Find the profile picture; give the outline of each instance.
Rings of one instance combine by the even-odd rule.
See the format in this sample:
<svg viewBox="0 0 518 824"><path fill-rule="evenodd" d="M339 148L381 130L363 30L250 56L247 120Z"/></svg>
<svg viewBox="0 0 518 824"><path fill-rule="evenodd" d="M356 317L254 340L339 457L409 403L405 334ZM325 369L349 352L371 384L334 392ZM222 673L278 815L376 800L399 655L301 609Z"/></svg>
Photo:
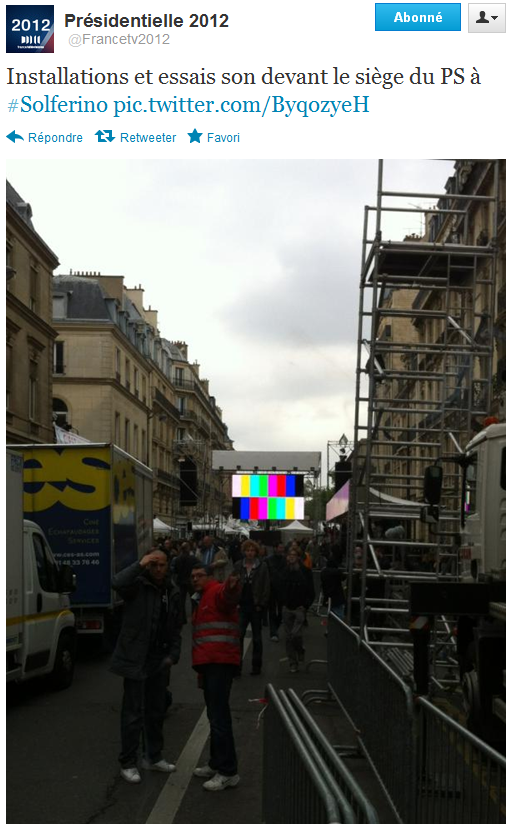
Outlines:
<svg viewBox="0 0 518 824"><path fill-rule="evenodd" d="M54 53L54 5L6 5L6 52L19 54L36 53Z"/></svg>

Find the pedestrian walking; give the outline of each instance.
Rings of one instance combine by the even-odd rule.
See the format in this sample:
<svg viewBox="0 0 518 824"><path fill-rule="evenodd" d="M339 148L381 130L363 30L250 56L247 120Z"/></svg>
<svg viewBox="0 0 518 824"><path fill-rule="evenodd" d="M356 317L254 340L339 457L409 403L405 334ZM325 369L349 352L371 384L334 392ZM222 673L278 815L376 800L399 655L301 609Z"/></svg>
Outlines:
<svg viewBox="0 0 518 824"><path fill-rule="evenodd" d="M330 611L343 620L344 616L345 596L343 588L343 582L347 574L338 568L338 563L335 558L330 558L325 568L321 570L321 587L323 596L325 600L330 602Z"/></svg>
<svg viewBox="0 0 518 824"><path fill-rule="evenodd" d="M286 651L289 663L290 672L294 673L298 671L299 663L304 660L303 629L306 613L314 599L314 588L312 574L301 562L300 554L298 550L292 546L287 552L286 561L286 569L281 573L280 582L280 598L283 606L282 613L282 621L286 639Z"/></svg>
<svg viewBox="0 0 518 824"><path fill-rule="evenodd" d="M303 565L309 570L311 571L313 567L313 561L312 557L310 553L307 549L305 545L300 546L300 552Z"/></svg>
<svg viewBox="0 0 518 824"><path fill-rule="evenodd" d="M202 787L209 791L217 791L236 786L239 782L237 758L233 734L230 704L230 695L233 679L240 666L240 637L237 605L239 601L241 590L238 577L233 574L223 583L217 582L200 563L190 572L194 594L192 666L198 673L199 683L203 691L210 727L210 757L207 765L198 767L193 771L196 777L206 779Z"/></svg>
<svg viewBox="0 0 518 824"><path fill-rule="evenodd" d="M286 558L285 547L283 543L279 542L275 548L274 553L266 558L266 563L270 577L270 595L268 609L270 640L274 642L279 642L279 630L282 620L282 606L280 594L280 581L281 575L286 567Z"/></svg>
<svg viewBox="0 0 518 824"><path fill-rule="evenodd" d="M196 558L192 552L190 543L187 541L181 544L179 555L175 558L174 572L174 576L179 589L180 604L183 624L187 623L186 606L186 602L187 596L191 594L191 573L194 566L197 562Z"/></svg>
<svg viewBox="0 0 518 824"><path fill-rule="evenodd" d="M239 539L235 539L229 545L227 554L228 554L231 561L234 564L243 559L243 555L241 549L242 543Z"/></svg>
<svg viewBox="0 0 518 824"><path fill-rule="evenodd" d="M196 554L196 559L202 563L218 582L223 582L228 578L233 566L225 549L216 545L212 536L205 536L199 549Z"/></svg>
<svg viewBox="0 0 518 824"><path fill-rule="evenodd" d="M140 742L142 737L142 765L144 769L168 773L175 771L175 765L162 758L163 743L163 726L166 710L166 696L171 666L177 664L180 656L182 623L178 588L170 577L167 556L161 549L149 553L114 576L112 586L124 600L121 629L112 658L110 671L124 678L121 717L121 751L119 757L122 777L130 783L138 783L142 780L137 766Z"/></svg>
<svg viewBox="0 0 518 824"><path fill-rule="evenodd" d="M243 543L244 559L236 564L234 568L234 574L239 578L241 586L241 595L239 603L239 622L241 641L241 667L242 665L243 645L247 628L250 624L252 628L252 664L251 675L257 675L261 674L263 648L262 635L263 615L268 603L270 594L270 578L266 564L259 557L259 546L252 540L248 540Z"/></svg>

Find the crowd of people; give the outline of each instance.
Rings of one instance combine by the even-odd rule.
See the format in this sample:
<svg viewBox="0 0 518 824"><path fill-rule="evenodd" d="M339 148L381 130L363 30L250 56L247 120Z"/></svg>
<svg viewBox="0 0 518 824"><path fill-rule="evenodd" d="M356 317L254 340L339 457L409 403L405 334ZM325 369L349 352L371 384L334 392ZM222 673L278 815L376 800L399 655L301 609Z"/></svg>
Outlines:
<svg viewBox="0 0 518 824"><path fill-rule="evenodd" d="M187 622L187 598L192 592L191 571L196 564L201 563L218 583L224 583L232 572L238 577L240 589L239 616L241 651L248 626L252 632L252 675L260 674L262 665L263 629L267 628L271 642L279 642L281 630L284 631L290 671L296 672L302 654L301 629L306 622L305 614L315 597L311 570L327 563L324 543L322 554L316 540L291 541L274 544L243 538L226 541L207 535L197 541L176 541L168 538L155 542L154 549L162 549L167 554L171 574L180 591L180 600L183 623ZM297 609L304 611L301 628L290 613ZM293 638L296 647L300 647L298 658L292 654ZM236 678L241 674L241 663Z"/></svg>
<svg viewBox="0 0 518 824"><path fill-rule="evenodd" d="M263 632L267 627L270 641L277 644L284 635L289 672L296 673L305 653L303 636L307 612L315 597L311 568L328 568L331 590L336 582L332 574L334 569L339 573L340 552L329 540L294 541L268 546L260 541L245 539L226 541L207 535L197 541L157 540L149 553L114 576L112 585L124 602L121 629L112 658L111 671L124 678L121 717L121 751L119 757L121 776L131 784L141 783L140 768L167 773L175 772L176 766L163 758L163 724L170 695L168 688L171 668L179 661L183 627L189 620L192 624L192 664L203 692L210 726L210 755L208 763L195 768L194 776L204 779L203 788L214 791L236 786L239 781L230 707L230 694L233 680L242 674L244 641L249 626L252 633L251 675L260 675L263 661Z"/></svg>

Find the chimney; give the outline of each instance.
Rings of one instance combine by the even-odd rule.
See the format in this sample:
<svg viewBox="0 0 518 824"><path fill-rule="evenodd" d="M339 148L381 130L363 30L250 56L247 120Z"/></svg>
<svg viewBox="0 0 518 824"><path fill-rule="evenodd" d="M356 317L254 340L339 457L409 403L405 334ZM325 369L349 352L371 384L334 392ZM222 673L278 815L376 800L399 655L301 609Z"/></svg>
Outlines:
<svg viewBox="0 0 518 824"><path fill-rule="evenodd" d="M187 361L188 359L188 345L183 341L174 341L173 343L180 351L185 358Z"/></svg>

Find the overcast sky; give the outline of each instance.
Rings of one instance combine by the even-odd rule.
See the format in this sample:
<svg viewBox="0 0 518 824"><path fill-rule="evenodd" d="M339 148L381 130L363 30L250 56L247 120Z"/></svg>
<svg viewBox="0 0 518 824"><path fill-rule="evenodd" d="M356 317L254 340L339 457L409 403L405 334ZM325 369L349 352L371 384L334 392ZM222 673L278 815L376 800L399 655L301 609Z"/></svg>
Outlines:
<svg viewBox="0 0 518 824"><path fill-rule="evenodd" d="M376 205L377 162L369 161L178 161L49 161L8 162L8 178L20 195L32 205L34 227L61 260L57 273L68 273L70 269L124 275L128 288L140 284L145 290L145 305L158 310L160 334L169 339L187 341L190 361L199 360L201 377L207 377L237 450L319 450L325 464L326 444L344 434L353 441L357 316L364 204ZM441 192L453 166L449 161L387 161L384 185L385 190ZM408 213L385 221L384 238L400 239L409 232L421 232L422 215ZM418 198L398 205L423 204Z"/></svg>

